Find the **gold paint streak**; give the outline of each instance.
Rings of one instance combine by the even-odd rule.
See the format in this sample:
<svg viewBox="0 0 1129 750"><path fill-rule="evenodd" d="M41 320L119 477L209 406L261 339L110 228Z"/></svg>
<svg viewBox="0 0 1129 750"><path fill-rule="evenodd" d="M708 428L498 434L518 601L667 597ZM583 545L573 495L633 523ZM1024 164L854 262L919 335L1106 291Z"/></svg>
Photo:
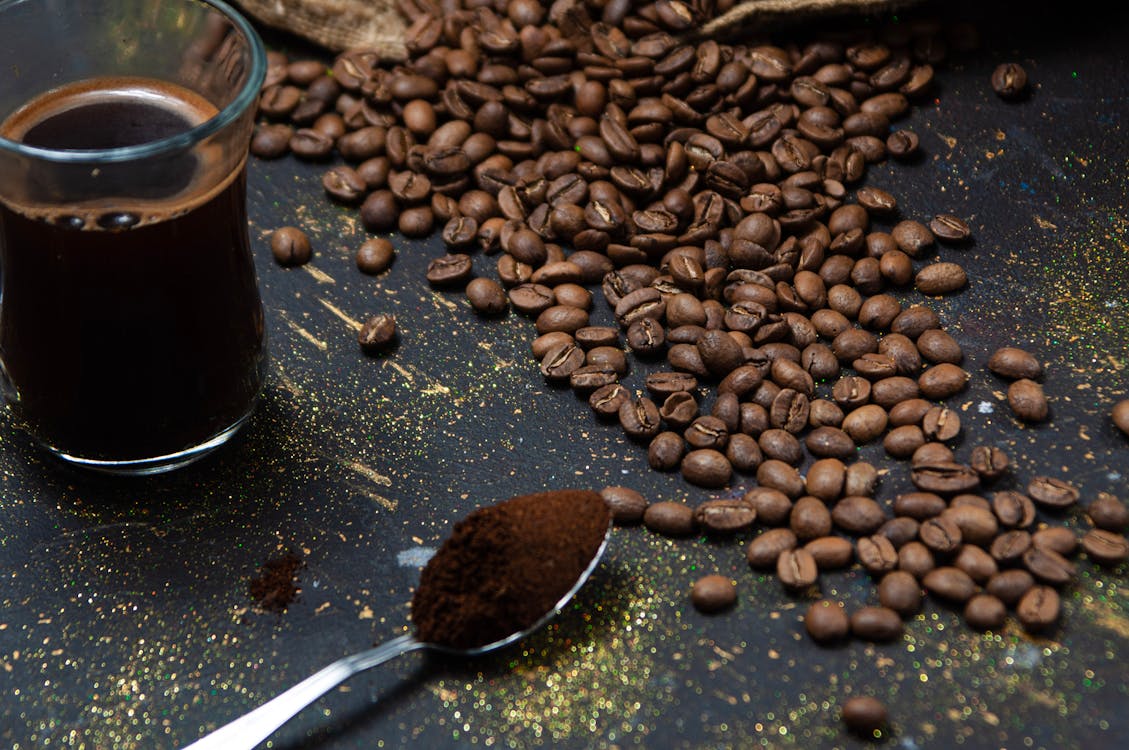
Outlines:
<svg viewBox="0 0 1129 750"><path fill-rule="evenodd" d="M280 365L276 368L283 388L296 398L301 398L303 395L303 391L289 376L285 368Z"/></svg>
<svg viewBox="0 0 1129 750"><path fill-rule="evenodd" d="M350 469L363 476L376 484L387 487L392 486L392 479L379 473L370 467L358 461L338 458L338 462Z"/></svg>
<svg viewBox="0 0 1129 750"><path fill-rule="evenodd" d="M384 360L384 365L391 367L407 380L409 385L414 384L414 378L410 372L402 366L396 362L388 360Z"/></svg>
<svg viewBox="0 0 1129 750"><path fill-rule="evenodd" d="M1129 639L1129 619L1108 614L1102 614L1094 620L1095 624L1115 633L1124 639Z"/></svg>
<svg viewBox="0 0 1129 750"><path fill-rule="evenodd" d="M333 277L309 263L306 263L301 267L318 282L328 284L335 284L336 282Z"/></svg>
<svg viewBox="0 0 1129 750"><path fill-rule="evenodd" d="M1057 225L1036 215L1034 218L1035 223L1042 229L1058 229Z"/></svg>
<svg viewBox="0 0 1129 750"><path fill-rule="evenodd" d="M292 320L285 313L281 313L288 326L306 340L324 352L328 350L328 344L318 339L314 335Z"/></svg>
<svg viewBox="0 0 1129 750"><path fill-rule="evenodd" d="M956 148L957 144L957 138L938 133L938 135L946 144L950 149Z"/></svg>
<svg viewBox="0 0 1129 750"><path fill-rule="evenodd" d="M363 327L362 323L353 318L339 308L323 298L319 297L318 300L324 307L355 330L358 331Z"/></svg>
<svg viewBox="0 0 1129 750"><path fill-rule="evenodd" d="M358 615L358 619L374 619L374 613L372 609L366 604Z"/></svg>

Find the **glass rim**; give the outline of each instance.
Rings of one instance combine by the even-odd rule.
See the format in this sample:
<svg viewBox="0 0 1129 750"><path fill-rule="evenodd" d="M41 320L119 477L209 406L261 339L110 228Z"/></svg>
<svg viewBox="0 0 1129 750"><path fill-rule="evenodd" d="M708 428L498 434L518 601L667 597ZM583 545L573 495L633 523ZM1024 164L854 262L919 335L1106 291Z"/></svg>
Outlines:
<svg viewBox="0 0 1129 750"><path fill-rule="evenodd" d="M31 146L0 136L0 151L7 151L44 161L62 164L84 164L134 161L190 148L219 132L243 115L254 104L266 75L267 55L261 38L247 19L233 7L223 0L184 0L189 2L212 7L227 18L248 42L250 51L250 68L247 79L234 99L209 119L181 133L156 140L129 146L101 149L62 150ZM22 4L29 0L0 0L0 12Z"/></svg>

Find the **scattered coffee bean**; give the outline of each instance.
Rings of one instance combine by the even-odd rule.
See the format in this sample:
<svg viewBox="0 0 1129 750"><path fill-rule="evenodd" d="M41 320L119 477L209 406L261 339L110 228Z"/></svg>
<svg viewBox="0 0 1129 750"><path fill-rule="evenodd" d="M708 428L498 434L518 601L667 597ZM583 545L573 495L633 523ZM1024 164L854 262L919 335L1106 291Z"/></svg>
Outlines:
<svg viewBox="0 0 1129 750"><path fill-rule="evenodd" d="M841 641L847 637L850 631L850 619L842 603L826 599L822 599L815 602L809 607L804 617L804 627L812 639L821 644L828 644Z"/></svg>
<svg viewBox="0 0 1129 750"><path fill-rule="evenodd" d="M756 510L751 503L743 499L721 499L705 501L695 509L695 519L699 527L708 533L723 534L731 534L746 530L752 526L756 519Z"/></svg>
<svg viewBox="0 0 1129 750"><path fill-rule="evenodd" d="M646 528L662 535L672 537L679 537L688 536L695 532L694 510L685 504L672 501L660 501L648 505L643 516L643 523Z"/></svg>
<svg viewBox="0 0 1129 750"><path fill-rule="evenodd" d="M737 602L737 588L732 579L719 575L707 575L695 582L691 591L691 600L696 609L704 613L716 613L730 608Z"/></svg>
<svg viewBox="0 0 1129 750"><path fill-rule="evenodd" d="M1045 421L1049 415L1049 407L1047 398L1040 383L1026 379L1014 381L1009 387L1007 393L1007 398L1009 406L1016 417L1024 422L1033 423Z"/></svg>
<svg viewBox="0 0 1129 750"><path fill-rule="evenodd" d="M1085 509L1091 521L1097 528L1114 532L1122 532L1129 524L1129 507L1110 493L1102 492Z"/></svg>
<svg viewBox="0 0 1129 750"><path fill-rule="evenodd" d="M990 630L997 630L1003 625L1006 618L1006 606L1000 599L989 594L977 594L968 600L963 611L963 615L966 622L972 628L983 631Z"/></svg>
<svg viewBox="0 0 1129 750"><path fill-rule="evenodd" d="M1077 503L1081 492L1073 485L1061 479L1045 476L1037 476L1028 483L1027 493L1035 502L1048 508L1059 509L1067 508Z"/></svg>
<svg viewBox="0 0 1129 750"><path fill-rule="evenodd" d="M777 576L783 585L790 589L804 589L814 584L818 578L818 567L812 554L801 548L793 548L780 553L776 566Z"/></svg>
<svg viewBox="0 0 1129 750"><path fill-rule="evenodd" d="M370 317L363 325L358 334L358 342L363 351L368 354L382 353L392 348L396 343L398 336L395 317L388 314L379 314Z"/></svg>
<svg viewBox="0 0 1129 750"><path fill-rule="evenodd" d="M1114 405L1111 414L1111 418L1114 424L1120 431L1129 436L1129 399L1121 401Z"/></svg>
<svg viewBox="0 0 1129 750"><path fill-rule="evenodd" d="M956 602L965 602L971 598L978 588L972 578L961 569L950 566L942 566L934 569L925 574L922 580L923 587L930 593L944 599Z"/></svg>
<svg viewBox="0 0 1129 750"><path fill-rule="evenodd" d="M1102 529L1092 529L1083 536L1081 542L1082 548L1091 559L1103 565L1111 566L1119 564L1129 558L1129 544L1124 535Z"/></svg>
<svg viewBox="0 0 1129 750"><path fill-rule="evenodd" d="M852 634L864 640L878 642L888 642L899 638L903 632L903 624L898 612L890 608L869 606L855 611L850 617L850 625Z"/></svg>
<svg viewBox="0 0 1129 750"><path fill-rule="evenodd" d="M466 287L465 293L473 309L481 315L492 316L500 315L506 312L508 308L508 301L505 290L493 279L481 277L470 280Z"/></svg>
<svg viewBox="0 0 1129 750"><path fill-rule="evenodd" d="M1058 621L1061 608L1061 601L1057 592L1049 586L1037 585L1028 590L1020 599L1016 606L1016 614L1024 628L1030 632L1038 633L1046 631Z"/></svg>
<svg viewBox="0 0 1129 750"><path fill-rule="evenodd" d="M1011 380L1028 379L1032 380L1040 378L1043 372L1042 365L1035 356L1024 350L1016 347L1002 347L994 352L990 357L988 363L989 370L998 375Z"/></svg>
<svg viewBox="0 0 1129 750"><path fill-rule="evenodd" d="M985 592L996 597L1009 606L1017 604L1021 597L1035 585L1034 577L1026 570L1016 568L1002 571L991 577L985 585Z"/></svg>
<svg viewBox="0 0 1129 750"><path fill-rule="evenodd" d="M998 96L1007 100L1016 100L1021 98L1027 93L1028 77L1024 68L1017 63L1008 62L998 65L991 74L991 84L993 89Z"/></svg>
<svg viewBox="0 0 1129 750"><path fill-rule="evenodd" d="M609 509L615 523L619 525L627 525L641 522L648 504L645 497L637 491L626 487L618 486L610 486L599 491Z"/></svg>
<svg viewBox="0 0 1129 750"><path fill-rule="evenodd" d="M395 257L395 251L391 242L383 238L370 238L361 245L357 252L355 261L358 268L362 273L373 275L381 273L390 267Z"/></svg>
<svg viewBox="0 0 1129 750"><path fill-rule="evenodd" d="M295 227L289 226L278 229L271 233L270 244L272 253L276 261L282 266L295 266L307 263L312 258L312 253L310 241L306 233Z"/></svg>
<svg viewBox="0 0 1129 750"><path fill-rule="evenodd" d="M867 738L874 738L885 728L888 722L888 712L884 704L875 698L867 696L857 696L849 699L843 704L841 716L844 723L852 732Z"/></svg>
<svg viewBox="0 0 1129 750"><path fill-rule="evenodd" d="M882 605L904 617L913 615L920 609L923 597L923 591L917 579L909 572L902 570L892 570L884 575L881 579L878 586L878 596Z"/></svg>

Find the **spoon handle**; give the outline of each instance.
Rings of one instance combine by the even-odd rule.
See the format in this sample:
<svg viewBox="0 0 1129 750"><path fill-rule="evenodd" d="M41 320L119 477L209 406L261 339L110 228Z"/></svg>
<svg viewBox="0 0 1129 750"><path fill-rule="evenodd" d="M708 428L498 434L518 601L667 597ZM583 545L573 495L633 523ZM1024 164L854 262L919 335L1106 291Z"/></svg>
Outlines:
<svg viewBox="0 0 1129 750"><path fill-rule="evenodd" d="M377 647L339 659L254 710L227 724L188 746L183 750L251 750L304 708L349 677L403 654L427 646L408 633Z"/></svg>

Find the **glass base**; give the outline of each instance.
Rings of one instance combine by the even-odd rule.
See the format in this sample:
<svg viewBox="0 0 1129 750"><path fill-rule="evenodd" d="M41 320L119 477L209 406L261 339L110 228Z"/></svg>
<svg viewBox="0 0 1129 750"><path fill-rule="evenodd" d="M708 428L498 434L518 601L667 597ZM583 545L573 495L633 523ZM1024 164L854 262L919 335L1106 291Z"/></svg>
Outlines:
<svg viewBox="0 0 1129 750"><path fill-rule="evenodd" d="M77 467L102 473L123 476L145 476L165 473L185 466L199 460L230 440L251 417L253 409L234 424L201 444L178 452L150 458L123 460L112 460L94 459L67 454L50 446L45 446L50 452L67 463Z"/></svg>

